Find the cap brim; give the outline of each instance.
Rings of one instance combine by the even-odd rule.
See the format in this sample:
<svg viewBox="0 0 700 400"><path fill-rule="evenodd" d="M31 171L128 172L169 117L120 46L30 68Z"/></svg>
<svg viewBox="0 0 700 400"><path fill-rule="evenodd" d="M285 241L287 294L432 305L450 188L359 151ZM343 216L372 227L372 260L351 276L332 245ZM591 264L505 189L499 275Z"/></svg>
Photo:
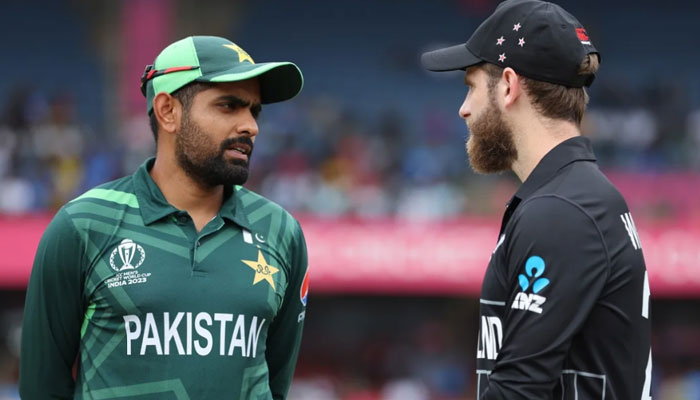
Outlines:
<svg viewBox="0 0 700 400"><path fill-rule="evenodd" d="M256 77L259 78L261 94L261 103L266 104L288 100L296 96L300 92L303 87L303 76L300 70L295 64L288 62L269 62L271 63L249 64L240 64L235 68L215 76L203 76L197 79L197 81L217 82L231 82L244 80Z"/></svg>
<svg viewBox="0 0 700 400"><path fill-rule="evenodd" d="M432 51L422 54L421 61L423 67L431 71L441 71L464 70L469 67L484 62L470 52L465 44L458 45Z"/></svg>

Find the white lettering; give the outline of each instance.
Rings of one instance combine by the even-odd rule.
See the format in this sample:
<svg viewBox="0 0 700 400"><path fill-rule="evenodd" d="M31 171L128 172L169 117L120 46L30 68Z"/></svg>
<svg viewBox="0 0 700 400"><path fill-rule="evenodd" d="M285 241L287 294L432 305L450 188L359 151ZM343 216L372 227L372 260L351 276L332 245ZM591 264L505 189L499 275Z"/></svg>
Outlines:
<svg viewBox="0 0 700 400"><path fill-rule="evenodd" d="M138 317L134 315L127 315L123 316L125 327L127 343L127 355L131 355L131 344L132 340L139 338L141 331L141 323ZM132 323L135 327L134 331L129 328Z"/></svg>
<svg viewBox="0 0 700 400"><path fill-rule="evenodd" d="M135 315L123 315L126 338L126 355L132 355L132 346L140 346L139 355L153 354L160 355L191 355L193 346L196 355L203 356L210 355L216 345L215 340L219 341L219 355L226 356L257 357L257 348L266 320L257 316L247 316L243 314L216 313L212 314L204 312L197 313L193 316L191 312L165 312L161 314L145 313L142 319ZM214 321L219 321L219 326L217 330ZM149 346L154 347L149 354ZM227 326L231 326L231 331L227 330ZM235 352L239 347L240 353ZM231 325L226 324L232 321Z"/></svg>
<svg viewBox="0 0 700 400"><path fill-rule="evenodd" d="M246 351L245 334L245 319L243 314L238 316L231 339L231 341L228 352L229 356L233 355L233 353L236 347L240 347L242 356L249 357Z"/></svg>
<svg viewBox="0 0 700 400"><path fill-rule="evenodd" d="M192 354L192 313L187 311L186 316L186 326L187 330L186 337L186 345L187 347L186 352L187 356Z"/></svg>
<svg viewBox="0 0 700 400"><path fill-rule="evenodd" d="M481 326L480 339L477 350L477 358L486 358L492 360L496 359L502 344L502 325L500 319L494 316L490 317L482 316L481 321Z"/></svg>
<svg viewBox="0 0 700 400"><path fill-rule="evenodd" d="M170 324L170 316L168 312L164 312L164 354L169 355L170 353L170 344L171 340L175 339L175 344L178 350L178 354L182 354L184 350L179 334L177 330L178 326L181 321L184 314L183 312L178 312L172 324Z"/></svg>
<svg viewBox="0 0 700 400"><path fill-rule="evenodd" d="M155 320L152 313L147 313L145 323L144 334L141 347L140 354L144 355L148 346L154 346L157 354L162 356L162 349L159 336L158 331Z"/></svg>
<svg viewBox="0 0 700 400"><path fill-rule="evenodd" d="M208 327L212 325L212 321L211 316L207 313L201 312L196 315L195 321L195 329L198 335L206 340L207 343L206 346L202 346L199 340L195 340L194 347L198 355L204 356L210 354L213 346L213 342L211 333L200 324L204 321Z"/></svg>
<svg viewBox="0 0 700 400"><path fill-rule="evenodd" d="M546 298L538 295L521 292L516 295L516 296L512 304L511 308L516 309L531 311L539 314L543 311L541 307L545 302Z"/></svg>
<svg viewBox="0 0 700 400"><path fill-rule="evenodd" d="M257 316L253 316L250 328L249 336L248 340L247 353L250 358L251 354L254 359L257 353L257 346L260 333L264 324L266 320L263 318L259 326L256 331L257 321L258 320Z"/></svg>
<svg viewBox="0 0 700 400"><path fill-rule="evenodd" d="M225 355L225 342L226 322L233 321L233 315L224 313L215 313L213 319L220 322L220 355Z"/></svg>

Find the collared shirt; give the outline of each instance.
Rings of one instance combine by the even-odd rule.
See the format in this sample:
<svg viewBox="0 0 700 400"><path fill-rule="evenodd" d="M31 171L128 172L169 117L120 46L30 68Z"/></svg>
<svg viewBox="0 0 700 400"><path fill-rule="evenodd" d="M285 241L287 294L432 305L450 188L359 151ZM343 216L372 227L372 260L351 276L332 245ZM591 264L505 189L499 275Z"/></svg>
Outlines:
<svg viewBox="0 0 700 400"><path fill-rule="evenodd" d="M588 139L577 137L564 141L546 154L509 202L503 218L500 234L484 278L480 302L480 328L477 352L478 399L541 399L622 400L646 398L650 393L651 360L648 280L639 237L629 210L622 196L599 170Z"/></svg>
<svg viewBox="0 0 700 400"><path fill-rule="evenodd" d="M148 173L155 160L151 158L132 175L94 188L61 208L40 241L28 288L23 325L20 389L23 398L104 398L121 397L197 399L242 398L284 399L291 381L299 347L305 311L308 284L306 244L298 222L278 205L241 187L228 187L219 213L199 232L188 214L170 205ZM72 368L77 356L77 383L72 378Z"/></svg>

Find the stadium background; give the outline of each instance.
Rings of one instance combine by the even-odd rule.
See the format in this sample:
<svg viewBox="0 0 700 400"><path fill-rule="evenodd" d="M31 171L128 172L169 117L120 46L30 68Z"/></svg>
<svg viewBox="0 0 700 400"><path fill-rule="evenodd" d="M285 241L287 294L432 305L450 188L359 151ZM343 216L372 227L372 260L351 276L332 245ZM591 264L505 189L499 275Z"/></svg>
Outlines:
<svg viewBox="0 0 700 400"><path fill-rule="evenodd" d="M213 34L231 38L259 61L288 60L298 63L306 77L304 92L293 101L264 108L249 187L282 204L301 220L307 234L311 263L311 291L303 344L291 397L295 399L473 399L479 284L495 241L502 208L518 184L512 175L476 176L468 167L463 145L467 130L456 112L466 93L459 73L432 74L422 70L417 60L423 51L463 41L497 4L497 0L384 0L276 2L271 0L237 1L132 0L103 2L85 0L5 1L0 6L0 207L0 399L15 399L24 290L38 238L58 206L90 187L128 173L154 151L138 81L144 67L164 45L189 34ZM700 36L695 32L700 4L693 1L559 1L583 22L603 57L602 69L591 91L591 103L583 130L593 141L602 167L627 197L641 237L651 278L654 364L654 399L700 399L700 109Z"/></svg>

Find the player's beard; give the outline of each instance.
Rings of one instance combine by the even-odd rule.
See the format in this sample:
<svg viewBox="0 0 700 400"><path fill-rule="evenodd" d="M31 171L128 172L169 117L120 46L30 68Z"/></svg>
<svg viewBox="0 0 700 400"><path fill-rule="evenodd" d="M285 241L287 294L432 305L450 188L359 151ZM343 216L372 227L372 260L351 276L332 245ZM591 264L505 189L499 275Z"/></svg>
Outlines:
<svg viewBox="0 0 700 400"><path fill-rule="evenodd" d="M482 173L493 173L511 170L513 162L517 159L517 150L514 142L512 130L504 119L501 111L496 104L493 90L489 88L489 106L469 125L470 135L466 145L470 163L475 172Z"/></svg>
<svg viewBox="0 0 700 400"><path fill-rule="evenodd" d="M185 173L196 182L208 187L238 185L242 185L247 181L249 161L253 148L253 141L247 136L226 139L218 145L189 117L189 112L185 111L183 115L181 128L175 139L175 152L178 163ZM249 146L248 161L236 159L229 160L225 159L225 153L234 143L243 143Z"/></svg>

